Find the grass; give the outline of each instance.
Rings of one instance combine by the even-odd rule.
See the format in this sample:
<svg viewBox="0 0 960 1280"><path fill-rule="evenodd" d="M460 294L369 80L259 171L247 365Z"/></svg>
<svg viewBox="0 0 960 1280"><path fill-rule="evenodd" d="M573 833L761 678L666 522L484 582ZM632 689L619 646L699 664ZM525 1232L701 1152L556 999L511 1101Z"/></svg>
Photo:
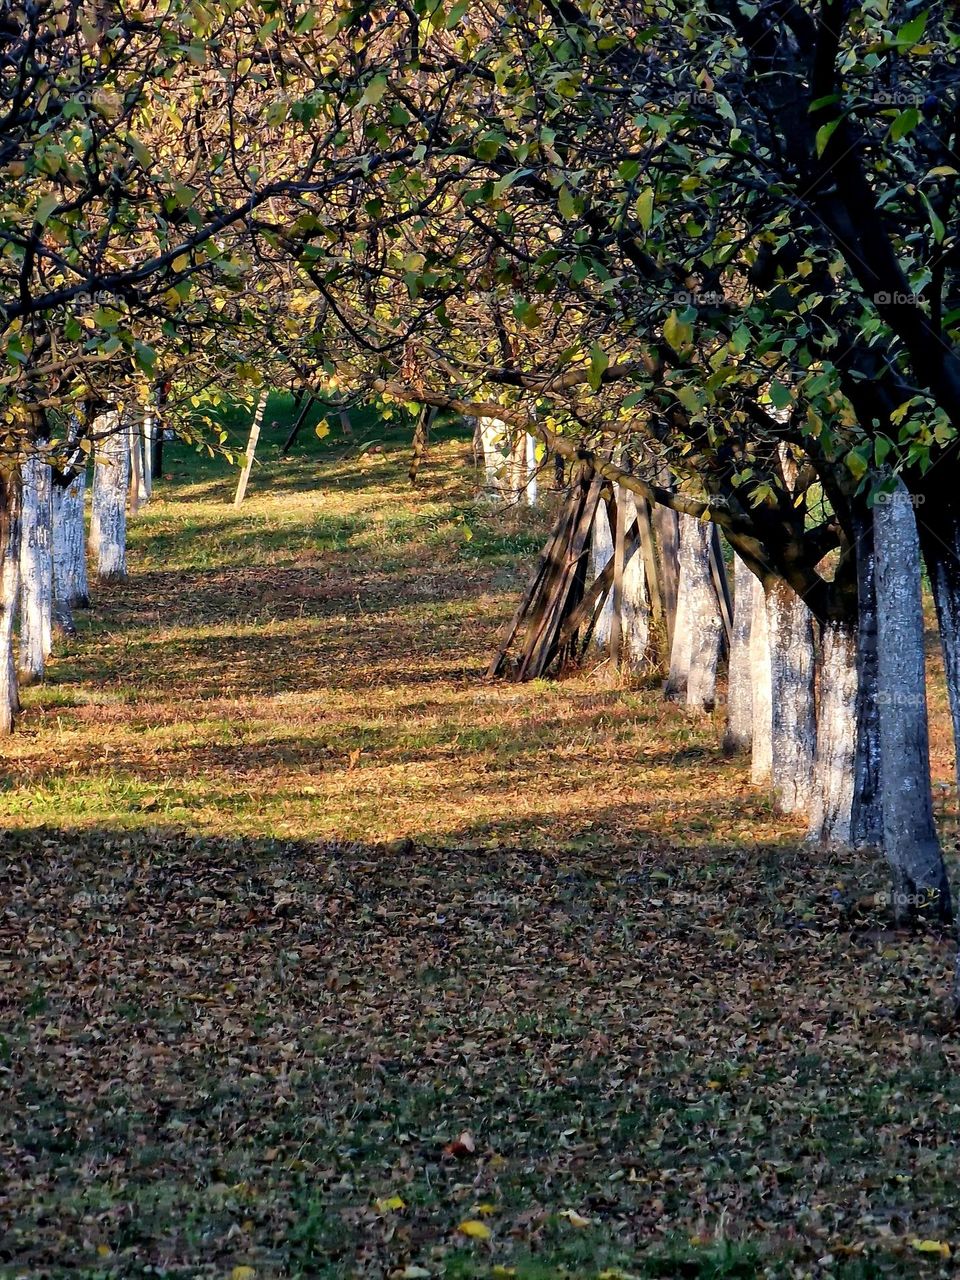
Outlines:
<svg viewBox="0 0 960 1280"><path fill-rule="evenodd" d="M407 485L404 430L367 422L354 441L310 436L292 461L278 457L289 402L269 406L265 444L243 508L231 507L235 471L170 447L165 480L131 528L130 581L101 591L42 686L27 691L22 729L6 748L0 789L3 1015L0 1061L1 1276L407 1277L690 1277L951 1275L960 1226L955 1190L960 1054L942 1005L954 954L948 937L898 932L868 896L885 884L881 867L813 855L717 747L720 725L663 705L653 688L614 689L600 671L524 686L484 682L483 665L550 511L502 510L478 496L466 438L443 424L415 492ZM935 768L950 770L942 682L933 666Z"/></svg>

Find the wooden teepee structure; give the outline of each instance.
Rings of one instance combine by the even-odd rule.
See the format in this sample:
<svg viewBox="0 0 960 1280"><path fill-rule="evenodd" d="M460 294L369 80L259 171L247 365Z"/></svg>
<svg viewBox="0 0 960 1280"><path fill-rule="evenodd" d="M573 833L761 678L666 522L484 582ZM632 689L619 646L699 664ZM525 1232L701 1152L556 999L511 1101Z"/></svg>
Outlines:
<svg viewBox="0 0 960 1280"><path fill-rule="evenodd" d="M575 477L513 617L501 629L487 674L522 681L542 677L582 657L609 597L612 601L609 649L611 662L619 668L623 641L622 589L624 569L634 555L642 556L652 631L668 654L673 639L679 570L675 512L659 507L655 513L643 498L634 498L635 517L628 525L626 496L585 465ZM588 568L599 503L606 503L609 526L613 533L613 555L591 583ZM731 626L730 601L719 538L714 528L711 543L711 569L728 640Z"/></svg>

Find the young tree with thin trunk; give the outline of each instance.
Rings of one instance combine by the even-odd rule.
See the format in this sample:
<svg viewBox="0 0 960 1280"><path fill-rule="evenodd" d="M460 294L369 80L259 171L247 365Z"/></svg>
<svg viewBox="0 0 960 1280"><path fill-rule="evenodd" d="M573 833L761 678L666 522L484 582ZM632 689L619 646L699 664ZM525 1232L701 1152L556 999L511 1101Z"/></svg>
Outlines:
<svg viewBox="0 0 960 1280"><path fill-rule="evenodd" d="M758 580L740 556L734 556L734 611L728 671L727 702L727 722L722 747L727 754L737 754L751 750L753 735L753 682L751 666L751 634L754 609L754 585Z"/></svg>

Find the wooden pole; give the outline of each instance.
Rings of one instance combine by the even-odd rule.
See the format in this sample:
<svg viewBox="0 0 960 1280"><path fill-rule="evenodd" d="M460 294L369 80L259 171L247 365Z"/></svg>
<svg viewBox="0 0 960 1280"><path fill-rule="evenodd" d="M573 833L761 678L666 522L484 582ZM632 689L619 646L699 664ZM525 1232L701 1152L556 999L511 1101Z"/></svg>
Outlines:
<svg viewBox="0 0 960 1280"><path fill-rule="evenodd" d="M268 397L268 390L264 387L259 398L251 426L246 453L246 457L240 477L234 501L234 506L239 507L244 499L255 458L257 444L259 439L263 417Z"/></svg>

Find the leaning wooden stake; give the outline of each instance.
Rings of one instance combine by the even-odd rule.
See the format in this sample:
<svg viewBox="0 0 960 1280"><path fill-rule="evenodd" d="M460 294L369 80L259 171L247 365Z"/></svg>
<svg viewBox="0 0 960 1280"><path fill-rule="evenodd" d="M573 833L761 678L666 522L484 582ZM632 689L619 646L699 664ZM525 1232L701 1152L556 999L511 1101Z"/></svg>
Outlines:
<svg viewBox="0 0 960 1280"><path fill-rule="evenodd" d="M238 507L243 503L254 461L268 395L268 390L264 389L261 393L251 426L244 465L240 477L234 501L234 506Z"/></svg>

